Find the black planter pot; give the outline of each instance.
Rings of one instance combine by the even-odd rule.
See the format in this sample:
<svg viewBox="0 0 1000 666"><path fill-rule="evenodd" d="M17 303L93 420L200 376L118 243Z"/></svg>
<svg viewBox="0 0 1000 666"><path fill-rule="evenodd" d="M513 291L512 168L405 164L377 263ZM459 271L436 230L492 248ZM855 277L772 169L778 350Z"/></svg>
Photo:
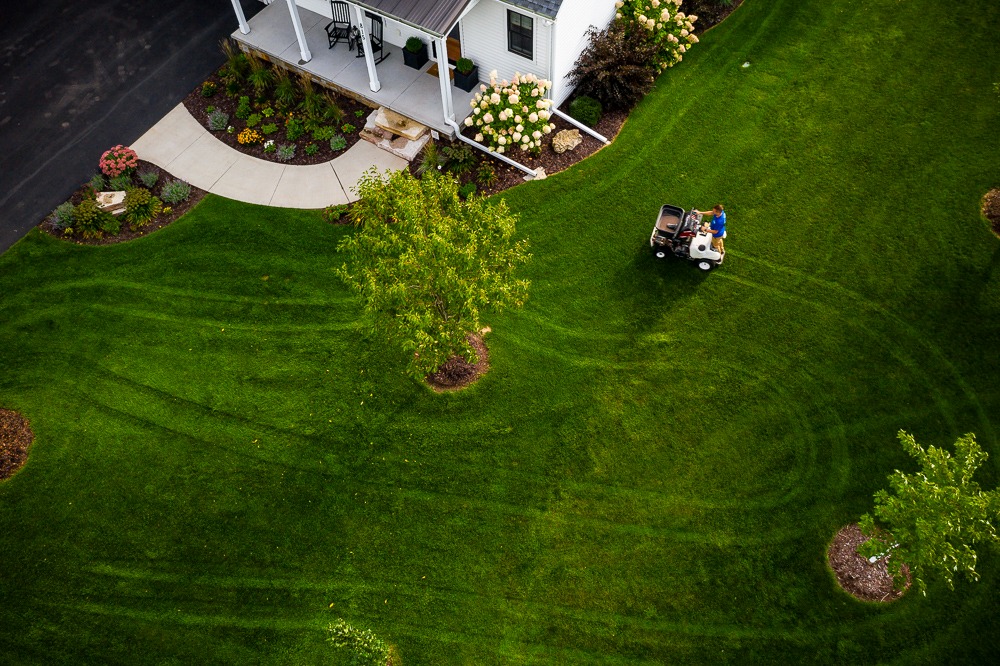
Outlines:
<svg viewBox="0 0 1000 666"><path fill-rule="evenodd" d="M428 61L428 53L426 44L421 44L420 50L416 52L412 52L404 48L403 51L404 63L411 68L418 69L422 68Z"/></svg>
<svg viewBox="0 0 1000 666"><path fill-rule="evenodd" d="M455 86L466 92L470 92L475 87L479 84L478 70L478 66L474 66L472 70L467 74L463 74L456 69L454 72L454 82Z"/></svg>

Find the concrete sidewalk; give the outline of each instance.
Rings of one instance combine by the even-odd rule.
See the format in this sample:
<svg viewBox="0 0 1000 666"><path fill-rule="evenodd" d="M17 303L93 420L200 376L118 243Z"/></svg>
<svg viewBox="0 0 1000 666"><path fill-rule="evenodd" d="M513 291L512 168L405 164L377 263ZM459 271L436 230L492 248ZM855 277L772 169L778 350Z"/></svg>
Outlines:
<svg viewBox="0 0 1000 666"><path fill-rule="evenodd" d="M131 146L140 158L163 168L174 176L202 189L234 200L277 207L314 209L358 200L352 189L364 172L374 166L380 171L405 169L409 165L406 161L362 140L330 162L308 166L284 165L247 156L221 142L191 116L183 104L179 104Z"/></svg>

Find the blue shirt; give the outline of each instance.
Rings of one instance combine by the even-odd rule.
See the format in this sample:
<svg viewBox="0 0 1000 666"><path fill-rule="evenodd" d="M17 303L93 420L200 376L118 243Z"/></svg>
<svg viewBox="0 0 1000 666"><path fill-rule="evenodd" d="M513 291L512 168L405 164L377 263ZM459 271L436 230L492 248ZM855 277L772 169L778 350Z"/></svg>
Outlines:
<svg viewBox="0 0 1000 666"><path fill-rule="evenodd" d="M717 238L722 237L725 232L726 218L727 217L724 211L717 215L714 215L710 225L710 229L713 236Z"/></svg>

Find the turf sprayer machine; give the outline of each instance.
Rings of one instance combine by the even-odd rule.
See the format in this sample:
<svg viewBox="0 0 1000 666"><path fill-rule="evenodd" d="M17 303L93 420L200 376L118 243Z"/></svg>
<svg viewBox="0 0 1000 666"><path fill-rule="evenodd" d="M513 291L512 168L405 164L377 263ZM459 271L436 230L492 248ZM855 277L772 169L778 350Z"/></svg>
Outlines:
<svg viewBox="0 0 1000 666"><path fill-rule="evenodd" d="M670 255L694 261L699 269L708 271L721 264L724 256L712 247L712 234L701 229L701 215L694 208L685 213L683 208L665 203L660 209L650 239L650 245L656 257L662 259Z"/></svg>

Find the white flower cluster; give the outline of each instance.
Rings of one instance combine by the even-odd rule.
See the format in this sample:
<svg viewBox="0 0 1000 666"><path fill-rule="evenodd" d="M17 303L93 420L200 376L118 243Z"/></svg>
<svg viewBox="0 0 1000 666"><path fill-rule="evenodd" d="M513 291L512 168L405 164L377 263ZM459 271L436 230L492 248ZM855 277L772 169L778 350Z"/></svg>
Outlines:
<svg viewBox="0 0 1000 666"><path fill-rule="evenodd" d="M552 102L545 96L552 83L531 74L516 74L511 82L497 80L497 71L490 72L490 85L483 84L471 103L472 114L465 119L465 125L478 128L474 140L485 144L492 150L501 154L512 150L529 151L536 155L540 152L543 135L551 132L556 126L549 122L551 115L550 109Z"/></svg>
<svg viewBox="0 0 1000 666"><path fill-rule="evenodd" d="M685 52L699 40L693 33L694 25L698 17L694 15L687 15L679 10L683 0L618 0L616 4L616 20L634 23L651 33L649 39L659 47L657 64L660 71L681 61Z"/></svg>

